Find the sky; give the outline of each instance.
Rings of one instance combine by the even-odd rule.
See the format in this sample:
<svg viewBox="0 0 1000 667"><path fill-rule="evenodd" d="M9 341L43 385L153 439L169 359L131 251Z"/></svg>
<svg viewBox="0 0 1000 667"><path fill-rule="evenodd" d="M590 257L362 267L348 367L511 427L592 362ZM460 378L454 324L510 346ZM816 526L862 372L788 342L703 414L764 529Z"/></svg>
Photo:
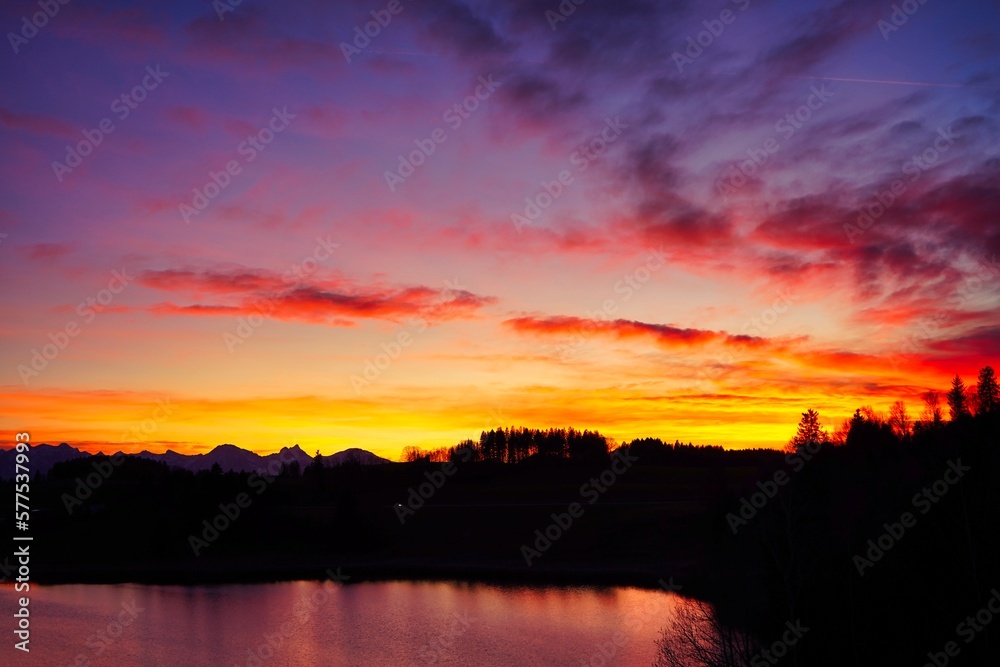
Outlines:
<svg viewBox="0 0 1000 667"><path fill-rule="evenodd" d="M899 398L918 416L922 393L999 360L1000 336L1000 6L993 2L793 2L495 1L217 2L70 2L63 5L18 1L0 7L0 148L0 400L3 431L29 431L33 442L64 442L92 451L200 453L226 442L264 453L295 444L327 454L354 446L397 459L403 446L445 447L499 426L590 428L620 441L647 436L734 448L784 446L804 410L814 407L830 430L862 404L883 410Z"/></svg>

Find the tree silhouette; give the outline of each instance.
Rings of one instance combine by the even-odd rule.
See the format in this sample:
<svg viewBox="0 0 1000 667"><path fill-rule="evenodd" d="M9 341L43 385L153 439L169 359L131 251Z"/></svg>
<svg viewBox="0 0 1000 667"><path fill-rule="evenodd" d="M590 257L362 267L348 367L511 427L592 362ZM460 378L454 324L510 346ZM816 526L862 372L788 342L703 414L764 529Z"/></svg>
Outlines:
<svg viewBox="0 0 1000 667"><path fill-rule="evenodd" d="M818 412L812 409L808 409L806 413L802 413L802 417L798 426L796 434L789 442L789 448L796 450L808 445L821 444L828 442L829 438L825 431L823 431L820 425Z"/></svg>
<svg viewBox="0 0 1000 667"><path fill-rule="evenodd" d="M860 447L867 448L888 446L894 442L895 438L892 429L885 418L868 405L856 410L850 421L850 425L845 444L850 447Z"/></svg>
<svg viewBox="0 0 1000 667"><path fill-rule="evenodd" d="M965 389L965 396L966 414L971 415L981 414L980 409L980 399L976 386L967 386Z"/></svg>
<svg viewBox="0 0 1000 667"><path fill-rule="evenodd" d="M995 373L993 368L989 366L985 366L980 371L978 377L977 392L979 403L977 414L990 414L996 411L1000 406L1000 388L998 385Z"/></svg>
<svg viewBox="0 0 1000 667"><path fill-rule="evenodd" d="M946 398L949 406L951 420L954 421L969 414L967 401L965 392L966 390L965 386L959 375L956 375L952 382L952 388L947 394Z"/></svg>
<svg viewBox="0 0 1000 667"><path fill-rule="evenodd" d="M419 447L413 446L405 446L402 451L402 461L407 462L416 462L422 460L426 455Z"/></svg>
<svg viewBox="0 0 1000 667"><path fill-rule="evenodd" d="M891 405L888 423L897 438L904 439L910 435L911 431L910 421L903 401L897 400Z"/></svg>
<svg viewBox="0 0 1000 667"><path fill-rule="evenodd" d="M934 390L930 390L923 395L925 407L922 417L924 421L933 426L938 426L942 423L943 419L940 402L940 395L938 391Z"/></svg>
<svg viewBox="0 0 1000 667"><path fill-rule="evenodd" d="M324 467L322 455L320 453L317 449L316 453L311 463L305 468L305 475L313 478L317 478L322 474Z"/></svg>
<svg viewBox="0 0 1000 667"><path fill-rule="evenodd" d="M678 601L676 609L667 627L661 631L661 637L657 641L658 653L653 667L744 667L751 664L758 647L749 634L721 622L711 605L694 599Z"/></svg>

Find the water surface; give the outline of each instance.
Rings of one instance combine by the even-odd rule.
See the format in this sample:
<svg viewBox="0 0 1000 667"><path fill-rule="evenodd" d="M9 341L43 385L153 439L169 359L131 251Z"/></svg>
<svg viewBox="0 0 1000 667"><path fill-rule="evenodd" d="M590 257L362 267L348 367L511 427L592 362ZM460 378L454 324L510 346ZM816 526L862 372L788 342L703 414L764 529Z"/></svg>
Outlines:
<svg viewBox="0 0 1000 667"><path fill-rule="evenodd" d="M0 664L29 664L61 667L213 665L221 667L330 665L339 667L482 666L554 667L649 666L654 660L656 640L673 606L684 601L666 592L625 588L557 587L519 587L447 582L393 582L340 585L329 582L291 582L271 584L196 586L97 585L31 586L31 657L12 648L13 612L17 595L11 586L0 587L0 603L6 611L5 645L0 648Z"/></svg>

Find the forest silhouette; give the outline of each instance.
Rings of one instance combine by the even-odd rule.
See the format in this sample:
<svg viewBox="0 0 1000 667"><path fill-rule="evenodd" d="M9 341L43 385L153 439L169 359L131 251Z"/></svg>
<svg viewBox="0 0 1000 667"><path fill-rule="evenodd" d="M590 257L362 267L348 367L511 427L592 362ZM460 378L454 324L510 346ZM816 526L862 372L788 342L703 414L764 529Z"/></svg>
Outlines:
<svg viewBox="0 0 1000 667"><path fill-rule="evenodd" d="M949 647L960 652L962 664L992 664L1000 647L999 624L961 625L987 607L1000 585L1000 392L993 368L985 367L969 387L957 375L947 390L925 392L917 418L899 401L885 414L865 406L828 433L815 409L802 414L793 437L780 449L732 450L645 438L618 444L596 431L513 427L484 431L479 438L428 451L407 447L400 463L366 465L351 459L339 466L288 464L269 472L186 471L144 458L126 457L85 503L68 511L62 499L107 456L60 462L31 484L39 510L32 526L46 554L33 572L38 581L192 583L320 578L329 567L343 567L356 581L385 578L436 578L525 582L655 585L668 577L684 584L683 594L701 600L662 622L668 629L659 652L661 665L752 665L794 623L810 629L785 650L784 665L930 664ZM595 502L528 564L519 552L596 482ZM624 459L631 463L606 484L607 471Z"/></svg>

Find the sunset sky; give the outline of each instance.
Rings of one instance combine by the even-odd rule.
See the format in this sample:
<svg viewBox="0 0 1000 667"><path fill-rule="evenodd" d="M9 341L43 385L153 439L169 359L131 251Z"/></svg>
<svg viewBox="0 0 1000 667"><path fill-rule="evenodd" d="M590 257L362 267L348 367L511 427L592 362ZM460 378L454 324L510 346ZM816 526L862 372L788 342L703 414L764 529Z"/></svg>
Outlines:
<svg viewBox="0 0 1000 667"><path fill-rule="evenodd" d="M895 14L890 2L565 2L501 1L203 2L70 2L34 31L35 2L8 2L0 10L6 52L0 54L0 232L2 428L32 433L32 442L65 442L91 450L205 452L223 442L266 453L293 444L328 454L354 445L396 459L403 446L443 447L500 425L595 428L619 441L647 435L730 447L783 446L805 408L816 408L830 430L862 404L882 409L900 398L919 416L920 393L1000 360L1000 4L912 0Z"/></svg>

